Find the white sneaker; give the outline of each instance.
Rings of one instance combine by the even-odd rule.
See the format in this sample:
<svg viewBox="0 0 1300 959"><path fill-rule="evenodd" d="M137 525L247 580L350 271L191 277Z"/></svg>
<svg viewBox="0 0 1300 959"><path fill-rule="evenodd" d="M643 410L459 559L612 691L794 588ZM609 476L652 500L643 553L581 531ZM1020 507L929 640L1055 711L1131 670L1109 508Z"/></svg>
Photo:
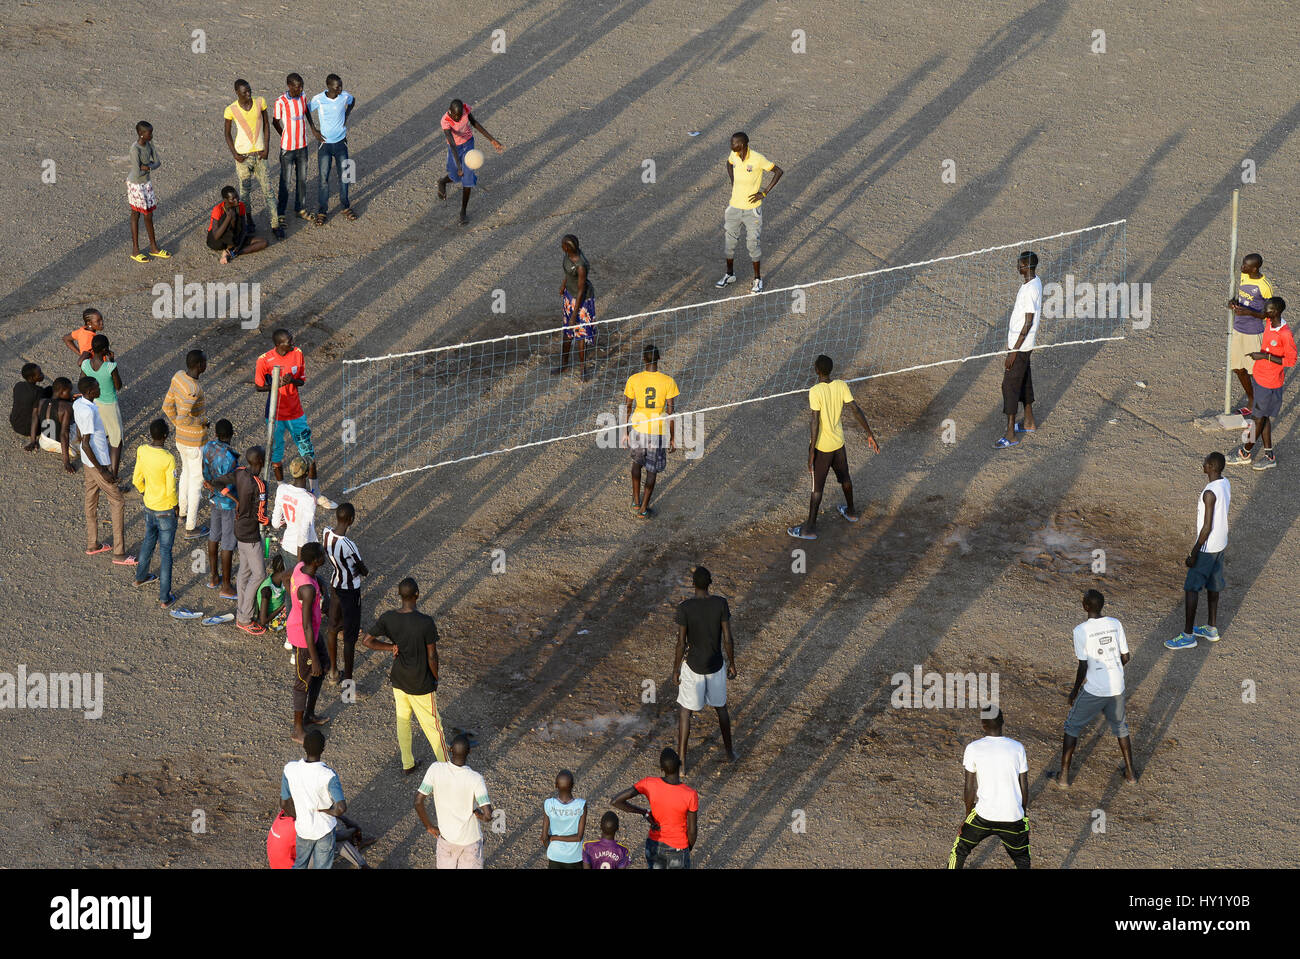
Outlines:
<svg viewBox="0 0 1300 959"><path fill-rule="evenodd" d="M755 294L763 292L763 282L761 278L755 278L751 288L751 293Z"/></svg>
<svg viewBox="0 0 1300 959"><path fill-rule="evenodd" d="M285 649L291 651L293 650L293 645L286 639L283 644Z"/></svg>
<svg viewBox="0 0 1300 959"><path fill-rule="evenodd" d="M317 495L317 505L324 509L337 509L338 504L323 494Z"/></svg>
<svg viewBox="0 0 1300 959"><path fill-rule="evenodd" d="M722 288L737 281L737 279L735 275L731 273L726 273L716 284L717 288Z"/></svg>

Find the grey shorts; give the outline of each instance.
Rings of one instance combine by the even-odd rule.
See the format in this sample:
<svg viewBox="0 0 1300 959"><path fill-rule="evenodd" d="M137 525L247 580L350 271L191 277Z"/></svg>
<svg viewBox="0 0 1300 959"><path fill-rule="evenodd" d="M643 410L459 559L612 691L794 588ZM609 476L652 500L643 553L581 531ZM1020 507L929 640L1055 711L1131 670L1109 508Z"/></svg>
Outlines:
<svg viewBox="0 0 1300 959"><path fill-rule="evenodd" d="M630 435L631 457L633 465L644 468L648 472L658 474L666 469L667 439L661 436L642 434L633 428Z"/></svg>
<svg viewBox="0 0 1300 959"><path fill-rule="evenodd" d="M1129 735L1125 711L1125 697L1123 693L1115 696L1103 697L1094 695L1085 690L1081 690L1065 721L1064 730L1067 735L1078 738L1099 713L1104 713L1114 735L1121 738Z"/></svg>
<svg viewBox="0 0 1300 959"><path fill-rule="evenodd" d="M738 244L741 227L745 229L747 247L751 260L756 261L761 260L761 249L760 244L762 224L762 206L751 209L741 209L728 205L724 217L724 251L727 258L732 259Z"/></svg>
<svg viewBox="0 0 1300 959"><path fill-rule="evenodd" d="M235 515L235 509L220 508L214 504L210 511L208 541L219 544L219 550L233 552L238 548L234 529Z"/></svg>
<svg viewBox="0 0 1300 959"><path fill-rule="evenodd" d="M1185 578L1184 588L1185 592L1198 592L1203 589L1209 592L1222 592L1226 585L1224 574L1223 551L1212 553L1202 550L1198 552L1195 566L1189 569Z"/></svg>
<svg viewBox="0 0 1300 959"><path fill-rule="evenodd" d="M1271 388L1262 386L1256 381L1252 380L1254 397L1252 408L1252 415L1256 418L1266 417L1272 419L1276 418L1281 414L1283 387Z"/></svg>

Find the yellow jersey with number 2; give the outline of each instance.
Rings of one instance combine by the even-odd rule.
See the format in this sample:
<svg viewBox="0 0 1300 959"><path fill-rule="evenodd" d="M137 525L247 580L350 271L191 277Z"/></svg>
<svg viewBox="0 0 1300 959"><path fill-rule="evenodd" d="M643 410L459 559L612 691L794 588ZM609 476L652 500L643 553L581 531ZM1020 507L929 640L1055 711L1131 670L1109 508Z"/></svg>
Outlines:
<svg viewBox="0 0 1300 959"><path fill-rule="evenodd" d="M671 376L657 371L642 371L628 378L624 393L625 397L635 401L635 407L630 419L630 424L637 432L647 435L662 435L666 433L667 419L651 421L654 417L664 417L667 401L679 395L677 384Z"/></svg>

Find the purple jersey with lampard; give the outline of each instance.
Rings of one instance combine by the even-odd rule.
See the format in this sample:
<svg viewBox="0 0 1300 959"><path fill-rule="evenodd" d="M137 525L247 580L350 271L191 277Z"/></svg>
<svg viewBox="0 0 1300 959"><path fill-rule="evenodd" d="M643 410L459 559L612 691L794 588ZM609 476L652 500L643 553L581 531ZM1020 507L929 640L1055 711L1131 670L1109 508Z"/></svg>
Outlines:
<svg viewBox="0 0 1300 959"><path fill-rule="evenodd" d="M622 869L628 866L630 859L630 854L627 848L615 840L604 838L597 840L584 842L583 851L583 860L587 867L593 869Z"/></svg>

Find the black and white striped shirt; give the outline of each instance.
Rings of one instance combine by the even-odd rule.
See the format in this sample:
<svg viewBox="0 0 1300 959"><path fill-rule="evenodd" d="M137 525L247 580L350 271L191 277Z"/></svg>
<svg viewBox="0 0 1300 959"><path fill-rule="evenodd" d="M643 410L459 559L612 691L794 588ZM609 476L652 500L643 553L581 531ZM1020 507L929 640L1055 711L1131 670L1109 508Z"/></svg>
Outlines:
<svg viewBox="0 0 1300 959"><path fill-rule="evenodd" d="M358 568L361 563L360 553L356 545L350 538L335 533L332 528L327 527L323 530L322 541L331 563L331 586L336 589L354 590L361 587L361 575Z"/></svg>

